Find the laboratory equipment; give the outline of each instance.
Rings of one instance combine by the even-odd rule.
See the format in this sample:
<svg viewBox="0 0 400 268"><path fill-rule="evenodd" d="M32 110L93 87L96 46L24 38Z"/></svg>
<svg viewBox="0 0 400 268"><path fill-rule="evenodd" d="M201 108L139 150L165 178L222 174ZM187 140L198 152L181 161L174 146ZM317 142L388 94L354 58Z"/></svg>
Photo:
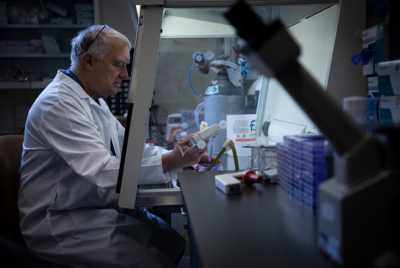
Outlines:
<svg viewBox="0 0 400 268"><path fill-rule="evenodd" d="M325 140L322 135L295 135L293 136L284 136L284 143L278 143L277 147L278 151L277 180L281 189L284 193L312 211L316 210L318 203L318 185L326 179L324 145Z"/></svg>
<svg viewBox="0 0 400 268"><path fill-rule="evenodd" d="M242 184L245 184L249 186L253 185L255 183L263 183L263 176L257 175L253 171L247 170L248 171L243 171L231 173L221 174L215 176L215 184L217 188L226 194L234 194L242 192Z"/></svg>
<svg viewBox="0 0 400 268"><path fill-rule="evenodd" d="M196 146L200 149L204 149L206 146L206 141L216 136L220 133L220 128L218 124L214 124L213 126L207 127L189 138L182 141L176 143L176 145L179 149L181 152L183 158L185 154L185 153L192 148ZM189 143L190 148L188 148L184 153L180 145L183 144L187 144L185 143Z"/></svg>
<svg viewBox="0 0 400 268"><path fill-rule="evenodd" d="M174 135L174 130L176 131L180 128L181 118L181 114L179 113L175 113L173 114L169 114L167 117L166 136L166 140L169 141L170 139L170 137Z"/></svg>
<svg viewBox="0 0 400 268"><path fill-rule="evenodd" d="M251 156L249 156L249 163L247 169L257 171L257 173L261 175L265 175L264 173L269 169L276 169L277 165L277 144L273 145L246 145L242 147L246 149L251 149Z"/></svg>
<svg viewBox="0 0 400 268"><path fill-rule="evenodd" d="M188 71L193 65L192 53L197 50L203 52L210 50L216 55L230 55L226 60L239 66L240 77L248 74L248 65L250 73L243 85L243 96L255 95L257 90L247 92L257 79L261 88L257 106L258 116L254 115L254 109L245 108L245 113L253 112L254 117L249 123L260 116L266 119L253 122L260 131L263 121L270 121L272 127L277 120L305 126L306 131L318 131L304 113L296 107L295 103L286 96L283 90L277 88L277 83L273 81L267 83L265 78L243 54L242 71L234 48L240 53L245 44L237 35L234 29L222 15L233 2L217 2L187 1L155 0L150 3L143 0L131 0L130 3L141 5L140 14L133 14L137 34L129 94L129 109L117 188L120 194L119 205L125 208L133 208L146 205L169 206L183 204L179 188L169 189L138 190L140 167L142 161L143 143L147 128L149 111L153 102L171 113L180 110L194 110L196 106L203 102L195 111L195 117L201 122L201 114L205 106L204 100L192 92L188 79ZM308 69L327 87L327 91L341 101L343 94L358 95L357 89L361 87L347 86L348 76L357 81L358 68L335 61L335 57L348 53L352 49L352 45L346 45L345 49L334 50L348 37L347 31L360 28L357 23L363 20L351 10L359 9L350 5L358 1L346 1L341 5L317 1L315 4L275 5L265 5L266 1L249 1L257 13L262 16L264 22L269 22L278 17L282 18L289 31L302 41L303 61L308 68L313 61L317 67ZM196 66L191 73L191 83L196 92L202 94L217 76L213 70L204 75ZM236 169L233 157L228 156L226 162L227 169ZM242 170L247 166L247 156L243 161L239 160ZM197 124L188 130L188 134L198 131ZM159 125L164 124L166 117L159 116ZM347 76L339 79L331 74ZM356 85L362 85L363 78L358 80ZM216 122L223 131L223 122ZM218 153L218 149L214 147L213 152ZM354 45L358 49L359 43ZM315 56L314 52L321 53ZM279 54L271 52L274 56ZM340 26L345 23L345 27Z"/></svg>
<svg viewBox="0 0 400 268"><path fill-rule="evenodd" d="M392 220L392 215L397 212L399 195L397 190L400 185L399 177L400 173L398 162L400 153L398 136L399 130L395 128L383 129L376 132L375 136L365 133L340 107L321 87L297 61L300 51L298 46L278 20L267 26L261 26L263 24L244 2L238 2L226 15L231 22L238 29L238 34L247 41L247 48L243 51L262 73L272 77L276 77L289 93L304 110L324 134L336 149L334 177L322 183L319 188L318 241L320 249L324 252L338 265L354 265L365 266L370 265L388 251L396 247L392 238L394 233L398 235L398 228L393 225L396 220ZM279 51L285 53L270 53L270 51ZM252 25L260 25L256 30ZM309 95L313 95L312 101ZM386 138L386 142L381 141Z"/></svg>
<svg viewBox="0 0 400 268"><path fill-rule="evenodd" d="M226 115L227 121L227 138L234 141L237 148L237 152L238 156L250 156L250 151L246 149L243 149L243 146L248 145L255 145L257 136L256 127L256 114L238 114L236 115ZM228 152L228 155L232 155L232 153Z"/></svg>
<svg viewBox="0 0 400 268"><path fill-rule="evenodd" d="M224 193L228 195L231 194L237 194L242 192L242 183L238 180L231 174L225 174L221 175L216 175L215 178L215 186ZM236 175L242 176L244 172L238 172L238 174Z"/></svg>
<svg viewBox="0 0 400 268"><path fill-rule="evenodd" d="M206 142L207 141L211 138L218 136L220 132L220 128L218 124L213 124L213 125L202 130L196 134L191 137L190 138L189 146L191 146L191 147L196 145L201 149L205 148L205 146L203 146L199 147L199 142L202 141Z"/></svg>
<svg viewBox="0 0 400 268"><path fill-rule="evenodd" d="M216 151L221 151L223 142L227 139L226 130L226 116L229 114L234 114L243 112L245 105L245 96L242 84L240 76L239 67L235 64L229 61L228 62L229 56L225 55L220 56L221 60L211 61L214 56L214 53L210 51L206 51L204 55L199 51L195 51L192 56L195 61L196 65L191 68L189 72L189 82L194 92L201 97L203 97L193 89L190 79L190 75L194 67L198 67L201 73L208 74L210 69L217 73L216 77L209 85L204 94L204 104L200 103L198 106L204 106L205 121L209 124L219 124L223 129L218 137L214 139L213 143L215 147Z"/></svg>
<svg viewBox="0 0 400 268"><path fill-rule="evenodd" d="M270 124L271 123L267 121L266 120L262 126L262 134L256 138L256 145L267 145L269 144L268 131Z"/></svg>
<svg viewBox="0 0 400 268"><path fill-rule="evenodd" d="M239 167L238 158L234 142L231 140L229 139L225 141L221 150L209 167L205 170L208 171L210 171L218 162L218 161L225 152L228 151L232 150L234 158L235 168L235 170L239 170Z"/></svg>

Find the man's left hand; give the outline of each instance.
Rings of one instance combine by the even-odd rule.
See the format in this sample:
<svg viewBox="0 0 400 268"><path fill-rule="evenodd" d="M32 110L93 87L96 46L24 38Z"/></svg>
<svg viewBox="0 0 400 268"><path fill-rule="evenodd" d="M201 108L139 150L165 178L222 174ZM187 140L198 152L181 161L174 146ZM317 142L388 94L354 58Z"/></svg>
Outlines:
<svg viewBox="0 0 400 268"><path fill-rule="evenodd" d="M204 154L203 154L201 158L199 163L197 164L192 165L192 167L196 170L198 170L200 165L203 163L207 163L211 164L215 159L217 157L213 156L211 158L211 162L209 162L209 155L210 154L206 153ZM221 160L218 160L218 164L222 163L221 162Z"/></svg>

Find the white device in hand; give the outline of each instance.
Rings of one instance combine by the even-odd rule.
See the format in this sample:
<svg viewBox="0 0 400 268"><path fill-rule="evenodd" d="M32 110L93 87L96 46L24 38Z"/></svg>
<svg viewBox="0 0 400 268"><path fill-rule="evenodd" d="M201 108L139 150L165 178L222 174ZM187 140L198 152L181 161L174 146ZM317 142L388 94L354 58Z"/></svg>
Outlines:
<svg viewBox="0 0 400 268"><path fill-rule="evenodd" d="M192 147L196 145L200 149L204 149L206 145L206 143L205 142L209 140L209 139L218 135L220 131L220 126L217 124L213 124L215 125L210 126L199 132L195 135L191 137L190 136L189 146Z"/></svg>

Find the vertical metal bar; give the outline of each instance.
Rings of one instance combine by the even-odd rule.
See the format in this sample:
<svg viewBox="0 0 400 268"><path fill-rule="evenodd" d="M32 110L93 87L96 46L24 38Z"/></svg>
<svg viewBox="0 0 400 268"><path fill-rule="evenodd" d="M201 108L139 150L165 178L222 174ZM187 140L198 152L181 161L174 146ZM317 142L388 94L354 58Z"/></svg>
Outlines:
<svg viewBox="0 0 400 268"><path fill-rule="evenodd" d="M141 9L137 34L133 69L131 78L129 102L133 104L132 114L130 122L127 122L130 129L129 136L124 138L127 139L127 145L125 149L124 167L122 171L122 179L120 193L119 206L126 208L135 208L136 197L137 193L140 171L146 132L153 93L154 82L156 72L160 34L163 11L163 6L142 6Z"/></svg>

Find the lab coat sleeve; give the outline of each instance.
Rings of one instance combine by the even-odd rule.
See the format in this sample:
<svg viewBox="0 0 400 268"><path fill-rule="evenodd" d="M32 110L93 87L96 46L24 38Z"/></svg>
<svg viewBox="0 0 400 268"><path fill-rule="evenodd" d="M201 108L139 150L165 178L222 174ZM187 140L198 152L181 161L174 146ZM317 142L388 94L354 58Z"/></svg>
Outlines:
<svg viewBox="0 0 400 268"><path fill-rule="evenodd" d="M104 143L97 128L88 116L84 108L71 102L63 101L55 104L44 112L40 125L39 131L46 139L50 148L56 152L76 173L91 183L99 187L107 189L116 187L117 178L120 161L115 157L111 156L109 151L105 147Z"/></svg>
<svg viewBox="0 0 400 268"><path fill-rule="evenodd" d="M143 159L141 165L141 171L140 173L139 184L163 184L167 183L172 180L177 180L177 173L182 171L182 167L173 171L169 172L163 174L162 161L162 154L168 153L170 151L160 147L156 146L151 146L145 143L143 154Z"/></svg>
<svg viewBox="0 0 400 268"><path fill-rule="evenodd" d="M118 137L120 148L121 152L122 150L123 144L125 132L125 129L120 122L116 119L115 120L116 124L118 133Z"/></svg>

